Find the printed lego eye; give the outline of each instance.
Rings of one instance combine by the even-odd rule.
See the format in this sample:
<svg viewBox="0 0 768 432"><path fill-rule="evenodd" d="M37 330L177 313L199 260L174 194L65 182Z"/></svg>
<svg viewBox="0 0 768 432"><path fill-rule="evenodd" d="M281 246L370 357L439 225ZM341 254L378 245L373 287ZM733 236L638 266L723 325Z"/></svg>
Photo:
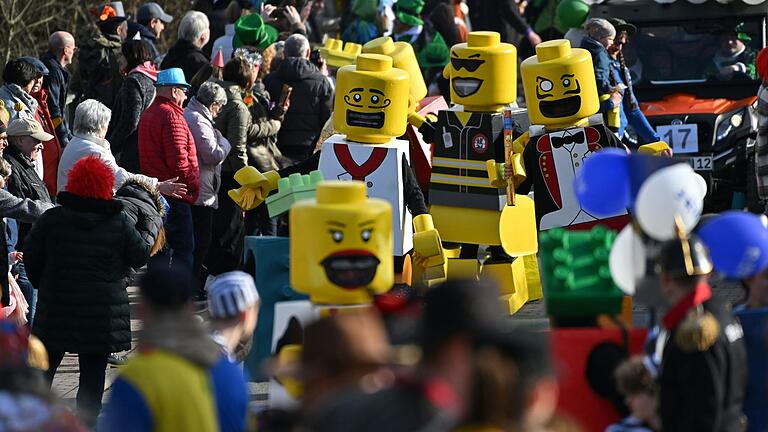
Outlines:
<svg viewBox="0 0 768 432"><path fill-rule="evenodd" d="M378 104L380 100L380 99L378 95L373 95L371 98L371 103L376 104Z"/></svg>
<svg viewBox="0 0 768 432"><path fill-rule="evenodd" d="M372 229L363 229L361 233L361 237L364 242L368 242L370 239L372 235Z"/></svg>
<svg viewBox="0 0 768 432"><path fill-rule="evenodd" d="M571 83L570 79L566 78L567 79L563 79L562 82L563 87L568 87L572 84Z"/></svg>
<svg viewBox="0 0 768 432"><path fill-rule="evenodd" d="M539 83L539 87L542 91L547 92L551 91L553 88L553 84L550 80L542 79Z"/></svg>
<svg viewBox="0 0 768 432"><path fill-rule="evenodd" d="M342 232L340 231L334 230L330 230L331 236L334 241L334 242L339 243L342 241L344 236Z"/></svg>
<svg viewBox="0 0 768 432"><path fill-rule="evenodd" d="M362 96L359 94L354 94L353 96L353 100L356 102L360 102L362 100Z"/></svg>

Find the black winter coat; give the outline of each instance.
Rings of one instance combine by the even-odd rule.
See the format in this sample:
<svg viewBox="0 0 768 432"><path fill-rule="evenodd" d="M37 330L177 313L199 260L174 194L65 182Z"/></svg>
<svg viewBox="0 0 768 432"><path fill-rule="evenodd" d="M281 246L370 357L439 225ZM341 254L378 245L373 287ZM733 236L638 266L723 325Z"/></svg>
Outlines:
<svg viewBox="0 0 768 432"><path fill-rule="evenodd" d="M111 109L118 91L122 83L122 76L118 62L121 55L122 40L116 35L105 35L98 33L81 45L77 62L77 72L74 76L71 87L75 94L79 96L79 100L95 99Z"/></svg>
<svg viewBox="0 0 768 432"><path fill-rule="evenodd" d="M290 104L277 138L278 147L285 157L298 161L306 159L312 155L317 140L326 122L331 115L333 103L333 90L330 83L311 62L304 58L289 57L284 60L277 71L271 73L265 77L264 83L272 101L280 101L283 83L293 87Z"/></svg>
<svg viewBox="0 0 768 432"><path fill-rule="evenodd" d="M684 352L675 341L679 325L671 330L663 352L660 376L659 412L663 431L727 432L743 430L742 425L744 418L742 411L746 381L746 353L742 330L738 322L722 302L711 298L702 304L704 310L711 313L717 319L720 329L720 334L715 344L705 351Z"/></svg>
<svg viewBox="0 0 768 432"><path fill-rule="evenodd" d="M7 162L11 165L12 171L7 183L7 190L13 195L19 198L25 198L46 203L52 203L51 198L45 185L39 177L31 160L26 157L15 146L10 146L4 150L4 156ZM23 252L23 241L31 228L31 224L20 222L18 225L18 241L17 250ZM5 251L0 251L0 253L5 253Z"/></svg>
<svg viewBox="0 0 768 432"><path fill-rule="evenodd" d="M121 202L124 207L123 212L128 216L143 239L151 249L154 244L163 227L163 217L165 210L159 192L154 188L138 180L130 179L123 184L115 193L115 198Z"/></svg>
<svg viewBox="0 0 768 432"><path fill-rule="evenodd" d="M209 62L208 57L198 48L189 41L179 39L171 48L162 61L160 69L179 68L183 70L187 83L191 82L196 73Z"/></svg>
<svg viewBox="0 0 768 432"><path fill-rule="evenodd" d="M107 135L107 139L119 165L128 171L134 173L141 173L138 156L138 127L140 116L149 106L154 99L156 92L153 80L142 73L134 72L128 75L118 93L114 105Z"/></svg>
<svg viewBox="0 0 768 432"><path fill-rule="evenodd" d="M139 268L148 261L150 248L134 227L134 223L122 212L123 204L115 199L108 201L84 198L65 192L58 194L60 206L45 212L35 224L26 241L24 261L29 279L39 292L37 310L33 333L39 337L49 351L57 351L100 354L128 350L131 344L130 311L126 280L130 267Z"/></svg>

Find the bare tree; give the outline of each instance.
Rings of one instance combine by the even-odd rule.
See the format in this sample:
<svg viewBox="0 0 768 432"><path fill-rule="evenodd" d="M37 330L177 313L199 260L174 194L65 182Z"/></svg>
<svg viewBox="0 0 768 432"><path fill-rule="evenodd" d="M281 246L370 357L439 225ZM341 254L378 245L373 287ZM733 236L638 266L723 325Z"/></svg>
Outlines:
<svg viewBox="0 0 768 432"><path fill-rule="evenodd" d="M64 30L73 34L78 41L85 40L95 25L95 17L90 13L91 9L97 10L105 5L105 1L97 2L90 0L0 0L0 60L3 66L10 59L25 55L40 56L47 50L48 36L55 31ZM179 18L191 8L191 2L187 0L167 0L162 3L165 11ZM176 26L179 20L175 19L166 32L161 45L167 47L175 40ZM145 1L141 0L122 0L127 14L135 16L136 9Z"/></svg>

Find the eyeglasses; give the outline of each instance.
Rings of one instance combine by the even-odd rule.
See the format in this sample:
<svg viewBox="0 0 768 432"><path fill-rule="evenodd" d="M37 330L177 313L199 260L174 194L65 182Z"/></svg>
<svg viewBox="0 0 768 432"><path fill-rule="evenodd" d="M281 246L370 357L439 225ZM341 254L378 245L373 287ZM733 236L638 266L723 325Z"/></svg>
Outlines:
<svg viewBox="0 0 768 432"><path fill-rule="evenodd" d="M179 90L183 92L185 95L188 94L189 90L188 88L184 87L174 87L174 88Z"/></svg>

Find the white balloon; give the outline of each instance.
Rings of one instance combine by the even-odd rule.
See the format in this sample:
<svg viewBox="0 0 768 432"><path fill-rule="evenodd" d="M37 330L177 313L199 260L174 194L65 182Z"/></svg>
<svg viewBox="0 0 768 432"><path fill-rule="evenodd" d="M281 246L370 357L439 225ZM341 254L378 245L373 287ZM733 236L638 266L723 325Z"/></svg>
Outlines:
<svg viewBox="0 0 768 432"><path fill-rule="evenodd" d="M708 185L706 179L702 176L694 171L699 188L702 200L705 198L708 190Z"/></svg>
<svg viewBox="0 0 768 432"><path fill-rule="evenodd" d="M688 164L681 163L660 170L653 174L642 184L635 202L635 217L643 231L654 239L661 241L672 239L676 236L675 216L680 215L686 234L695 227L701 215L703 207L703 198L699 177Z"/></svg>
<svg viewBox="0 0 768 432"><path fill-rule="evenodd" d="M634 295L637 280L645 274L646 268L646 254L645 247L640 237L634 230L632 226L628 225L619 233L614 242L609 257L609 264L611 275L616 285L627 295Z"/></svg>

